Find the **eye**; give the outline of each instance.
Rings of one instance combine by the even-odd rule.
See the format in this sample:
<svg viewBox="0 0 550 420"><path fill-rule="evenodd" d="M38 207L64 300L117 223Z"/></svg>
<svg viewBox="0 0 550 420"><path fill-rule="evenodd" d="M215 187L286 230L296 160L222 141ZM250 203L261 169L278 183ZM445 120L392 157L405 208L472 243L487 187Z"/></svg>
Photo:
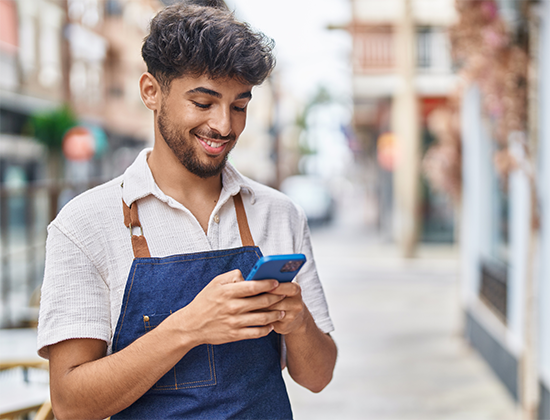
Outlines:
<svg viewBox="0 0 550 420"><path fill-rule="evenodd" d="M191 102L197 107L201 109L207 109L212 105L208 104L204 104L193 101Z"/></svg>
<svg viewBox="0 0 550 420"><path fill-rule="evenodd" d="M234 106L233 108L238 112L245 112L246 110L246 106L244 107L240 107Z"/></svg>

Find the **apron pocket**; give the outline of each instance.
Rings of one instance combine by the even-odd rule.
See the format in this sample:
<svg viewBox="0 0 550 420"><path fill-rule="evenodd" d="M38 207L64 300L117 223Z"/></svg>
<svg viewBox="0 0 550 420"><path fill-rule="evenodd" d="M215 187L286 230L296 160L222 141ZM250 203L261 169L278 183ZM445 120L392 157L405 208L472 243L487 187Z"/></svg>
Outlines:
<svg viewBox="0 0 550 420"><path fill-rule="evenodd" d="M192 349L170 370L151 388L151 391L169 391L173 390L194 388L217 385L214 357L214 346L209 344L202 344ZM164 314L144 315L143 318L145 332L149 332L157 326L172 313Z"/></svg>

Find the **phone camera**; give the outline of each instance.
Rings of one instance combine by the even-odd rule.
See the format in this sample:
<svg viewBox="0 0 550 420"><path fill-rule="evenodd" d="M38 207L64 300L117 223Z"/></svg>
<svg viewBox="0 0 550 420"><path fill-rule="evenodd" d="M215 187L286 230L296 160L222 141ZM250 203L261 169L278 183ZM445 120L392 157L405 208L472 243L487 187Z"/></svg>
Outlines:
<svg viewBox="0 0 550 420"><path fill-rule="evenodd" d="M280 270L280 272L284 273L285 272L292 272L296 271L302 266L303 262L304 261L288 261Z"/></svg>

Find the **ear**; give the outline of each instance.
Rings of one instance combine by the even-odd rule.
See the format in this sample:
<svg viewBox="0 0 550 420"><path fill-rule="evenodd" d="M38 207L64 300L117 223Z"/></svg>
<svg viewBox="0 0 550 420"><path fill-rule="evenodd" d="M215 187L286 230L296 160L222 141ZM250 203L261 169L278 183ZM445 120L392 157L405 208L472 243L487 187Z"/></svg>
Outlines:
<svg viewBox="0 0 550 420"><path fill-rule="evenodd" d="M139 82L141 99L146 107L152 111L156 111L160 109L161 99L161 94L162 94L160 86L158 82L154 76L148 72L145 72L140 78Z"/></svg>

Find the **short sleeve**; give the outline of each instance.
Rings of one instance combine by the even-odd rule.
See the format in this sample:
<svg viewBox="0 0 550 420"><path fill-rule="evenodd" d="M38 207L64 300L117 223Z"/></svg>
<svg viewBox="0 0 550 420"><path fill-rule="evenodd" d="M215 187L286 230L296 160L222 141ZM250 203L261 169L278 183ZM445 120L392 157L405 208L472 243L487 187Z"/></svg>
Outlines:
<svg viewBox="0 0 550 420"><path fill-rule="evenodd" d="M80 246L58 227L52 223L48 229L48 236L46 244L46 256L44 280L42 285L38 329L38 352L41 357L48 358L48 346L68 339L87 338L99 339L109 343L111 334L109 292L108 288L95 266L87 256L84 248Z"/></svg>
<svg viewBox="0 0 550 420"><path fill-rule="evenodd" d="M301 210L300 215L301 236L298 242L298 248L296 252L303 253L306 257L306 262L304 266L297 276L296 280L301 286L303 300L313 317L318 328L325 333L330 333L335 329L329 314L328 306L322 285L317 272L315 261L313 255L309 229L305 215Z"/></svg>

